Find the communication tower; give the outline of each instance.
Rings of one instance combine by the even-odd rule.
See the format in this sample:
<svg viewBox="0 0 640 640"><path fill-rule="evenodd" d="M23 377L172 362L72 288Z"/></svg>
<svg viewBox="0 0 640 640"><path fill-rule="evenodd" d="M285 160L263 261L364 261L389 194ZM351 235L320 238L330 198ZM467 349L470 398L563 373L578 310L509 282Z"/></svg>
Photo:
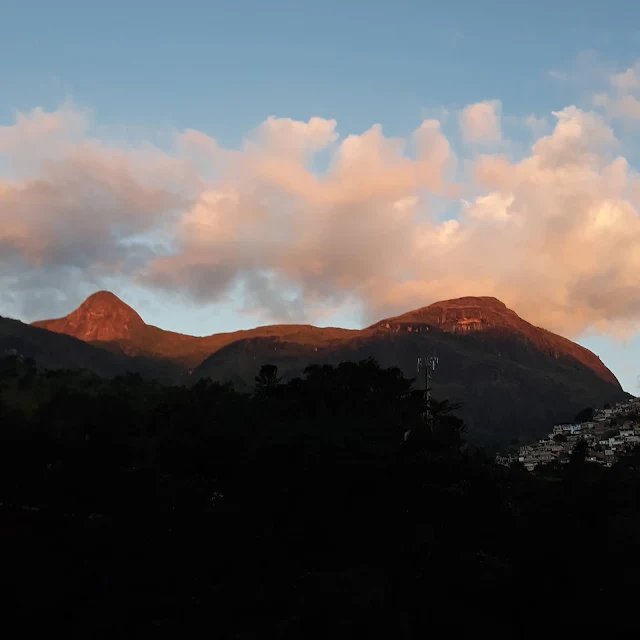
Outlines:
<svg viewBox="0 0 640 640"><path fill-rule="evenodd" d="M417 357L417 372L424 370L425 374L425 415L427 424L429 428L433 427L432 422L433 417L431 411L431 407L430 403L431 399L432 381L432 375L438 364L438 357L434 355L426 357Z"/></svg>

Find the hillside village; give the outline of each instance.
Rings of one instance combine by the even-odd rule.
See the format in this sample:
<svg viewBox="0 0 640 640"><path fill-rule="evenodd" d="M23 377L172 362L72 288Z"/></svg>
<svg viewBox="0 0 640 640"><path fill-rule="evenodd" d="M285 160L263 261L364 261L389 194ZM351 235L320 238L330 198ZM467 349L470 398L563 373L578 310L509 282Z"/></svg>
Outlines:
<svg viewBox="0 0 640 640"><path fill-rule="evenodd" d="M536 467L556 461L562 464L568 463L570 455L576 445L583 439L588 446L586 461L611 467L621 455L640 445L640 398L634 398L599 410L594 410L587 420L554 426L548 437L540 440L536 443L520 446L517 454L497 455L495 460L501 464L510 465L518 462L523 464L528 471L533 471Z"/></svg>

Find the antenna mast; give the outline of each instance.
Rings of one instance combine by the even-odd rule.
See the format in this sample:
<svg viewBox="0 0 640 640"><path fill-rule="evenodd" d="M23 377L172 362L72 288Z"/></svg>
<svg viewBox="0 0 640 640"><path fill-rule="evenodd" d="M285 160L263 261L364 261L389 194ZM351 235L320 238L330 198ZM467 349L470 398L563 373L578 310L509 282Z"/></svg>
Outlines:
<svg viewBox="0 0 640 640"><path fill-rule="evenodd" d="M427 357L417 357L417 371L425 370L425 414L427 425L431 430L433 424L433 418L430 405L432 385L432 374L438 364L438 357L434 355Z"/></svg>

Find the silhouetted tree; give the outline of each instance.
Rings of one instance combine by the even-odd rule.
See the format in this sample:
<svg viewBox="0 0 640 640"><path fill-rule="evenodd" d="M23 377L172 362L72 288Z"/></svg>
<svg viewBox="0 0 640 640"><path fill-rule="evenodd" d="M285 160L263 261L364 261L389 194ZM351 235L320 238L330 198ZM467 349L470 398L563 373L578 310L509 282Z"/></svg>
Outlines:
<svg viewBox="0 0 640 640"><path fill-rule="evenodd" d="M32 370L17 359L0 361L0 531L6 553L1 577L10 607L23 625L41 619L51 628L64 623L85 635L152 634L160 627L171 635L190 634L214 623L220 637L355 637L363 634L403 638L423 636L444 623L453 636L489 629L516 635L535 623L530 610L546 607L550 598L575 608L586 592L597 594L598 606L615 606L616 615L606 619L605 632L618 635L635 629L633 598L640 569L640 453L631 453L610 469L585 462L586 444L579 441L568 463L545 465L530 474L518 463L507 469L481 450L465 447L465 425L456 415L457 406L444 400L432 402L433 428L424 421L424 396L397 368L383 368L374 360L308 366L303 375L284 384L273 364L259 369L254 396L238 392L230 385L204 379L190 386L164 386L134 375L107 380L81 372ZM553 577L542 589L532 576L538 566L552 567ZM580 623L559 621L558 631L583 629ZM451 601L466 615L448 615ZM582 561L597 548L599 562ZM589 632L603 630L591 618ZM498 611L485 603L502 603Z"/></svg>
<svg viewBox="0 0 640 640"><path fill-rule="evenodd" d="M278 375L278 367L272 364L265 364L260 369L259 373L255 378L255 383L254 392L257 396L264 397L270 396L273 392L281 383L281 379Z"/></svg>
<svg viewBox="0 0 640 640"><path fill-rule="evenodd" d="M582 423L591 421L594 417L594 408L588 407L583 409L575 416L574 421L577 423Z"/></svg>
<svg viewBox="0 0 640 640"><path fill-rule="evenodd" d="M580 467L584 464L588 451L588 443L584 438L580 438L574 447L570 455L570 463L571 467Z"/></svg>

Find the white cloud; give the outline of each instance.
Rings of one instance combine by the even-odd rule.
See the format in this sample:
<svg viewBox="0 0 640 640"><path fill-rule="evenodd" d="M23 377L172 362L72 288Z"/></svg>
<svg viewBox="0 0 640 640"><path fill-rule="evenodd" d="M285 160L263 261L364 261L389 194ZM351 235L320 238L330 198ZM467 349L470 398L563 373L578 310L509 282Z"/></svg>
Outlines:
<svg viewBox="0 0 640 640"><path fill-rule="evenodd" d="M593 96L592 100L595 107L603 108L610 117L631 120L640 120L640 59L631 67L622 72L611 74L608 79L611 90L598 93Z"/></svg>
<svg viewBox="0 0 640 640"><path fill-rule="evenodd" d="M469 143L492 144L502 141L501 116L502 109L500 100L489 101L480 102L467 106L460 114L460 122L461 132L464 140Z"/></svg>
<svg viewBox="0 0 640 640"><path fill-rule="evenodd" d="M548 76L554 80L559 81L563 81L567 80L568 76L566 72L554 69L548 72Z"/></svg>
<svg viewBox="0 0 640 640"><path fill-rule="evenodd" d="M251 137L255 137L257 148L263 149L267 152L285 155L293 154L294 155L320 151L338 139L338 135L335 130L337 125L336 120L329 120L317 117L313 117L307 122L296 121L289 118L276 118L271 116L256 129Z"/></svg>
<svg viewBox="0 0 640 640"><path fill-rule="evenodd" d="M437 120L426 120L406 139L387 137L379 124L362 133L338 137L336 121L313 117L305 122L270 117L250 133L239 151L226 149L204 133L189 130L180 135L173 155L152 147L123 148L91 136L91 122L83 113L33 111L0 130L0 154L22 162L22 175L0 181L0 264L5 291L25 300L58 292L121 277L153 290L180 292L204 303L224 299L231 291L243 293L246 308L267 315L271 320L314 321L325 311L358 300L370 320L446 298L464 295L495 295L528 319L553 330L574 335L588 328L619 334L640 319L640 180L624 157L617 156L618 141L601 115L571 106L553 113L554 130L537 138L519 162L498 153L478 157L467 185L456 185L456 157ZM451 208L459 202L463 191L466 197L455 219L441 220L429 210L433 196L448 199ZM496 140L496 132L481 118L470 118L476 140ZM329 153L329 168L321 174L311 170L314 153ZM489 113L500 113L495 103Z"/></svg>
<svg viewBox="0 0 640 640"><path fill-rule="evenodd" d="M524 122L531 132L534 137L539 137L546 133L549 127L549 123L546 117L538 117L532 114L524 118Z"/></svg>
<svg viewBox="0 0 640 640"><path fill-rule="evenodd" d="M0 267L6 279L11 275L12 288L25 290L25 295L40 282L58 283L61 288L81 270L89 281L113 271L133 274L153 253L145 234L156 233L175 212L183 208L189 184L180 161L153 150L119 149L88 137L89 120L85 114L66 110L50 113L35 108L30 114L18 114L14 125L0 128L0 153L5 155L18 175L0 181Z"/></svg>
<svg viewBox="0 0 640 640"><path fill-rule="evenodd" d="M619 91L625 93L640 89L640 62L636 62L635 65L622 72L613 75L611 79L611 85Z"/></svg>

